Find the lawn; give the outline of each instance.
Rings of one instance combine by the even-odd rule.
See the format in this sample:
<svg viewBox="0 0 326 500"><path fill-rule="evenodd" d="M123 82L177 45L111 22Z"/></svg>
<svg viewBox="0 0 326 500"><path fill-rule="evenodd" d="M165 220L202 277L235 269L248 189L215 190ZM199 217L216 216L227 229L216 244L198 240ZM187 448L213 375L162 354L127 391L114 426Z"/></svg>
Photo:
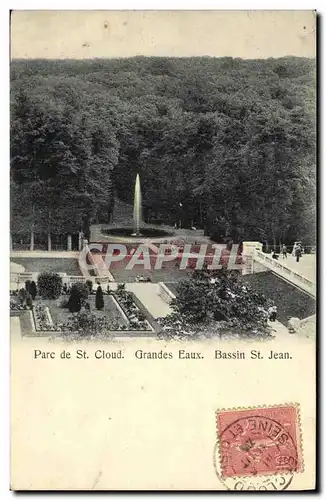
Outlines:
<svg viewBox="0 0 326 500"><path fill-rule="evenodd" d="M110 272L113 276L117 282L126 283L136 281L136 277L140 275L144 277L150 277L151 281L155 283L162 282L177 282L186 278L189 272L193 272L189 269L181 270L176 269L171 265L159 270L147 270L141 265L136 265L133 269L127 270L121 266L122 267L110 267Z"/></svg>
<svg viewBox="0 0 326 500"><path fill-rule="evenodd" d="M164 283L169 290L176 296L177 294L177 284L173 282L164 282Z"/></svg>
<svg viewBox="0 0 326 500"><path fill-rule="evenodd" d="M72 258L12 258L10 262L14 262L23 266L27 272L52 272L65 273L70 276L81 276L82 274L79 268L78 261L79 260Z"/></svg>
<svg viewBox="0 0 326 500"><path fill-rule="evenodd" d="M95 296L89 296L88 301L90 305L91 309L91 313L98 317L103 317L105 316L120 324L128 324L128 323L117 307L115 302L110 295L103 295L104 303L104 308L100 311L95 308ZM49 308L53 323L66 323L69 318L71 314L67 308L58 307L58 303L63 300L68 300L69 296L65 295L60 297L60 299L55 300L43 299L39 301L35 300L35 306L39 303Z"/></svg>
<svg viewBox="0 0 326 500"><path fill-rule="evenodd" d="M277 307L278 311L277 319L286 326L290 317L296 317L300 319L303 319L316 313L316 300L300 289L289 282L283 279L271 271L262 272L243 276L243 280L247 282L258 292L263 294L270 299L274 301Z"/></svg>

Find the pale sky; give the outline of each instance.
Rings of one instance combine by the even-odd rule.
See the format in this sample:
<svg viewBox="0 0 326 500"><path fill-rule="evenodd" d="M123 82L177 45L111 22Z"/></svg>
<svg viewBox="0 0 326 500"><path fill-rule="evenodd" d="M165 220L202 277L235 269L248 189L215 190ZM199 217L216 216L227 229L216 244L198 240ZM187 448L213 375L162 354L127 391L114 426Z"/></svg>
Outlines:
<svg viewBox="0 0 326 500"><path fill-rule="evenodd" d="M315 57L315 14L313 10L298 11L144 11L50 11L13 11L11 19L11 58L74 58L78 59L98 57L125 57L138 55L155 56L227 56L247 58L256 58L279 57L287 55Z"/></svg>

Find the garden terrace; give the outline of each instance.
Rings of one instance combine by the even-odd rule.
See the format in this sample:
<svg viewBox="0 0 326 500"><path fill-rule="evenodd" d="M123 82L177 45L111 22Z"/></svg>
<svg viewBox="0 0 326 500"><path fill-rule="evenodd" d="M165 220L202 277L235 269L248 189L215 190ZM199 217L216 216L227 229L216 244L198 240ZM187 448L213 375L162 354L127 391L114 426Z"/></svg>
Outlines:
<svg viewBox="0 0 326 500"><path fill-rule="evenodd" d="M14 262L23 266L27 272L37 272L39 273L46 272L65 273L70 276L82 276L78 263L78 259L72 258L35 258L31 257L25 258L15 258L10 259L11 262Z"/></svg>

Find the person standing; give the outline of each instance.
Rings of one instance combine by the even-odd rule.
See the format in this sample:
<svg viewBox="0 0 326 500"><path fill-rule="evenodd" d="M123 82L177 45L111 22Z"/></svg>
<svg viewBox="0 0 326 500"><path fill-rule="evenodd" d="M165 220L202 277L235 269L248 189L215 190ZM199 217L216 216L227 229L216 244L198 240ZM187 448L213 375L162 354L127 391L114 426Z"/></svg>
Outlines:
<svg viewBox="0 0 326 500"><path fill-rule="evenodd" d="M283 244L282 247L282 253L283 259L287 259L287 248L285 244Z"/></svg>
<svg viewBox="0 0 326 500"><path fill-rule="evenodd" d="M268 311L269 319L271 322L275 322L276 321L277 313L277 308L274 304L273 306L269 307Z"/></svg>
<svg viewBox="0 0 326 500"><path fill-rule="evenodd" d="M296 261L297 262L301 261L300 260L301 255L302 257L302 249L300 245L298 245L295 251Z"/></svg>

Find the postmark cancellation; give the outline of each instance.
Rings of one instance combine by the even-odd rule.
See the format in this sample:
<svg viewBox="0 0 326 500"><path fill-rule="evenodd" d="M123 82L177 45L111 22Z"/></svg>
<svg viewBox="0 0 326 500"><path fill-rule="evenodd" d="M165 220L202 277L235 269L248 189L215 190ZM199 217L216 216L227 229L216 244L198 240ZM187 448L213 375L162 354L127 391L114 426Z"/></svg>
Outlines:
<svg viewBox="0 0 326 500"><path fill-rule="evenodd" d="M295 473L303 472L303 458L301 440L300 409L298 404L284 404L275 406L266 406L247 408L238 408L216 412L217 440L214 450L214 464L217 475L222 482L228 489L237 490L279 490L286 489L290 484Z"/></svg>

